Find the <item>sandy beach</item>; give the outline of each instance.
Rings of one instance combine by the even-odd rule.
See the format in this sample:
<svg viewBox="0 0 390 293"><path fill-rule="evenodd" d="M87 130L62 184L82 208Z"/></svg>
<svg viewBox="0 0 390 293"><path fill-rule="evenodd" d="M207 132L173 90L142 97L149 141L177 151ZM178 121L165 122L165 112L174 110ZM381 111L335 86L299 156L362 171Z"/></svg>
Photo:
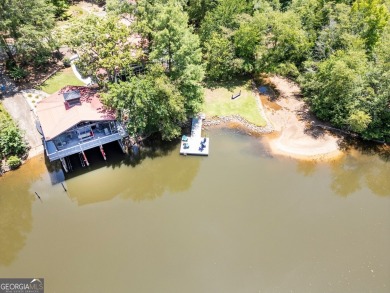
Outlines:
<svg viewBox="0 0 390 293"><path fill-rule="evenodd" d="M301 159L318 160L322 160L333 159L342 155L338 144L339 138L336 136L315 126L319 123L314 116L309 114L308 107L301 98L301 94L298 85L284 78L277 76L273 76L269 78L269 83L273 85L280 96L273 98L269 96L260 96L266 114L274 129L275 133L266 139L273 153Z"/></svg>

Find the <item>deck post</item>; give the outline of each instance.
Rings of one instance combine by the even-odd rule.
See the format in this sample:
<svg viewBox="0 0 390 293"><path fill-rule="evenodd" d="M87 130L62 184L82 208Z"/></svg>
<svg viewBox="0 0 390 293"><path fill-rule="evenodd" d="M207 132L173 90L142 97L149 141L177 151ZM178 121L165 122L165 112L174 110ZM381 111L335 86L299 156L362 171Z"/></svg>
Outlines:
<svg viewBox="0 0 390 293"><path fill-rule="evenodd" d="M89 165L89 163L85 154L81 146L82 145L79 145L80 147L81 152L83 156L85 162L88 167Z"/></svg>
<svg viewBox="0 0 390 293"><path fill-rule="evenodd" d="M118 140L118 144L119 144L124 154L125 152L126 154L125 148L121 140Z"/></svg>
<svg viewBox="0 0 390 293"><path fill-rule="evenodd" d="M105 161L106 159L106 155L103 148L103 145L100 145L100 150L104 159Z"/></svg>
<svg viewBox="0 0 390 293"><path fill-rule="evenodd" d="M85 162L88 167L89 165L89 163L85 154L83 150L82 152L84 159Z"/></svg>
<svg viewBox="0 0 390 293"><path fill-rule="evenodd" d="M64 158L60 158L60 160L64 169L66 173L68 173L68 169Z"/></svg>

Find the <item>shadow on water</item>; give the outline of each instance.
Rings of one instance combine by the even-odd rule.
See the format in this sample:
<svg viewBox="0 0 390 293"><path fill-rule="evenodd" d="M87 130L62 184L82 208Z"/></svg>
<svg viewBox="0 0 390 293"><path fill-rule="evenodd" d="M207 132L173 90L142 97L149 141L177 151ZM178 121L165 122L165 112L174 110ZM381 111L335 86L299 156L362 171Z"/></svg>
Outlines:
<svg viewBox="0 0 390 293"><path fill-rule="evenodd" d="M179 139L171 142L162 142L159 136L155 135L145 141L143 146L137 154L133 154L130 150L130 154L124 154L117 142L113 142L105 145L104 148L107 158L106 162L102 156L99 149L95 148L88 150L85 152L89 162L90 162L90 166L86 167L82 167L78 154L70 156L70 159L73 167L73 171L65 174L65 179L70 179L96 170L102 168L109 168L113 169L120 168L124 166L128 166L135 167L143 162L142 161L148 158L153 159L166 156L174 150L179 143Z"/></svg>
<svg viewBox="0 0 390 293"><path fill-rule="evenodd" d="M50 179L52 185L54 185L63 182L65 179L65 175L62 168L60 161L58 161L50 162L47 156L45 155L44 157L45 165L47 169Z"/></svg>
<svg viewBox="0 0 390 293"><path fill-rule="evenodd" d="M386 162L390 162L390 146L384 144L371 141L367 141L357 138L349 137L345 137L344 139L339 141L339 146L341 150L346 152L352 150L357 150L364 155L371 156L378 156L382 160Z"/></svg>
<svg viewBox="0 0 390 293"><path fill-rule="evenodd" d="M90 165L82 167L79 155L75 154L69 157L72 167L72 171L65 173L59 160L52 162L51 163L45 155L45 163L52 185L53 185L63 182L68 179L71 179L102 168L119 168L123 166L130 166L135 167L147 158L156 158L167 155L175 149L180 142L178 139L170 142L163 142L158 135L154 135L145 141L141 151L136 154L131 153L127 154L124 154L118 143L114 142L104 145L104 150L108 159L105 161L102 156L99 149L95 148L85 151L85 153Z"/></svg>
<svg viewBox="0 0 390 293"><path fill-rule="evenodd" d="M116 143L104 146L108 161L104 161L98 149L89 150L86 154L91 164L89 167L81 168L78 156L71 158L72 165L74 161L74 171L65 175L67 188L69 197L80 205L95 203L109 200L117 196L135 201L152 200L163 195L166 192L175 193L187 190L191 186L192 182L199 170L201 158L188 157L180 156L178 150L179 140L168 142L162 142L159 137L152 137L145 142L138 155L128 155L124 154Z"/></svg>
<svg viewBox="0 0 390 293"><path fill-rule="evenodd" d="M346 196L360 189L365 185L375 194L381 196L390 196L390 148L382 144L364 141L357 139L353 139L349 138L342 141L340 146L344 152L348 152L349 155L342 160L335 162L332 167L333 175L332 190L339 195Z"/></svg>
<svg viewBox="0 0 390 293"><path fill-rule="evenodd" d="M32 184L46 174L50 175L50 184L55 185L67 180L66 184L68 196L80 205L108 200L120 194L122 198L136 201L149 200L162 196L165 191L176 192L188 189L199 168L200 162L197 158L187 160L177 153L170 155L177 147L178 141L163 143L156 138L152 138L145 143L145 147L139 156L124 155L118 144L112 144L106 148L107 161L103 160L99 151L87 152L91 162L91 166L85 169L77 165L75 172L64 175L60 162L50 163L46 156L42 155L31 159L18 170L14 172L9 172L0 178L0 266L10 266L26 244L27 235L31 232L33 219L32 214L32 207L37 198L31 188ZM103 189L99 184L99 178L95 181L92 172L102 168L118 169L114 172L110 171L105 173L105 177L108 173L111 178L105 178L113 184L107 184ZM96 185L98 190L89 195L87 191L90 185ZM86 188L80 190L78 182L74 187L71 179L79 180ZM174 172L167 170L167 165L172 165ZM157 160L163 160L163 163L151 163ZM118 173L119 169L124 170L125 174ZM141 165L146 160L145 167ZM132 168L120 168L124 166ZM184 159L186 163L182 163Z"/></svg>
<svg viewBox="0 0 390 293"><path fill-rule="evenodd" d="M364 141L357 139L345 138L340 141L340 147L347 155L330 163L331 175L331 188L334 193L340 196L348 196L364 188L368 188L374 194L380 196L390 196L390 148L382 144ZM313 161L299 161L297 164L297 171L305 176L309 176L315 173L319 164L321 163Z"/></svg>
<svg viewBox="0 0 390 293"><path fill-rule="evenodd" d="M297 172L304 175L305 176L310 176L314 174L317 170L317 168L318 162L314 161L304 160L301 160L297 161Z"/></svg>

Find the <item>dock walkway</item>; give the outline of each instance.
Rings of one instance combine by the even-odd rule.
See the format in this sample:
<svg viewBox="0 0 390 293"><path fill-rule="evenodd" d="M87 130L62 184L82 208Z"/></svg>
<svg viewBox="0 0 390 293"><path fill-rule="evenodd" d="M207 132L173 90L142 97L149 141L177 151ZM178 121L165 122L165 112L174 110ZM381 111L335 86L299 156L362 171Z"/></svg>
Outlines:
<svg viewBox="0 0 390 293"><path fill-rule="evenodd" d="M203 138L201 134L202 130L202 118L198 116L192 119L191 136L187 137L188 136L183 136L181 143L180 154L185 155L194 155L209 156L209 138L204 137Z"/></svg>

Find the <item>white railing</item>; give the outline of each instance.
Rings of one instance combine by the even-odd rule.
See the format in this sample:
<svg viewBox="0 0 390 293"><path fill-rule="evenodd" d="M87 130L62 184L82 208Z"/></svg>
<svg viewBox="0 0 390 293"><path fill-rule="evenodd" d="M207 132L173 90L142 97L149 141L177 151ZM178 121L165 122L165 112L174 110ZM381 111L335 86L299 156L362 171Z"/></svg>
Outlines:
<svg viewBox="0 0 390 293"><path fill-rule="evenodd" d="M105 144L118 140L122 139L124 137L120 134L118 133L114 133L112 134L107 136L95 138L95 139L83 142L78 144L78 145L67 148L62 150L58 150L52 153L48 153L49 160L52 161L84 151Z"/></svg>

